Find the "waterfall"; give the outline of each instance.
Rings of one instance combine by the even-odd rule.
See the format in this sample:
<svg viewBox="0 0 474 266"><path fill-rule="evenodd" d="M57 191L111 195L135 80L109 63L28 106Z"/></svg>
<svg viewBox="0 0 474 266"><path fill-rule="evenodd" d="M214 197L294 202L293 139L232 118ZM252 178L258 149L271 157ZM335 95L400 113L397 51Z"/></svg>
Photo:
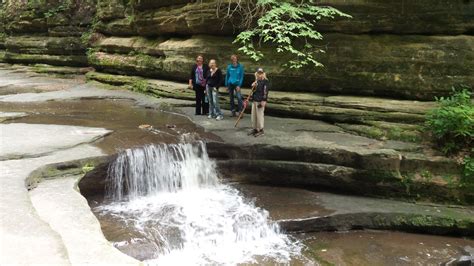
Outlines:
<svg viewBox="0 0 474 266"><path fill-rule="evenodd" d="M147 258L146 264L157 265L186 265L254 263L263 262L288 263L292 257L300 254L301 246L286 235L280 232L278 224L270 220L268 212L245 200L237 189L219 182L215 162L209 158L203 142L192 144L150 145L135 149L129 149L121 152L109 168L107 193L110 203L98 207L94 210L104 215L116 217L124 224L133 226L136 235L141 236L115 245L126 245L139 242L153 247L153 256Z"/></svg>
<svg viewBox="0 0 474 266"><path fill-rule="evenodd" d="M110 166L108 172L106 191L106 196L111 199L118 201L129 199L135 199L142 196L147 196L162 192L176 192L179 190L183 190L216 185L218 181L215 163L208 156L205 144L201 141L196 144L188 144L148 145L141 148L133 149L128 149L120 153L117 158Z"/></svg>

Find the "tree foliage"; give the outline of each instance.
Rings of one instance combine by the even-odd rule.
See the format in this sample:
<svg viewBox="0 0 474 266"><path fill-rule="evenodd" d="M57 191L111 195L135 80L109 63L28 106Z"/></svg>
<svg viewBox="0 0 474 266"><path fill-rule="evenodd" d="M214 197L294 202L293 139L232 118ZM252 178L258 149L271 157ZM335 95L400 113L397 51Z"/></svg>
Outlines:
<svg viewBox="0 0 474 266"><path fill-rule="evenodd" d="M246 15L242 25L247 26L245 30L236 37L234 42L240 45L239 51L252 58L253 60L258 61L264 58L263 46L268 46L279 54L285 55L289 59L285 66L291 68L297 69L307 66L323 66L317 59L317 53L324 53L324 49L315 45L315 41L322 40L324 36L316 30L318 20L340 17L350 18L351 16L329 6L318 6L314 0L256 0L254 8L246 8L243 13L250 12L253 16ZM255 17L256 22L248 20Z"/></svg>

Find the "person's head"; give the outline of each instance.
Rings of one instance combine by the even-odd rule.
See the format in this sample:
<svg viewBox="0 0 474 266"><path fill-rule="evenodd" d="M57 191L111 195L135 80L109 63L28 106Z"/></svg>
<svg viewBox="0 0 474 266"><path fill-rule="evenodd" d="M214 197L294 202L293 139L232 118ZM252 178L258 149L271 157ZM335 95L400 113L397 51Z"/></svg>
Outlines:
<svg viewBox="0 0 474 266"><path fill-rule="evenodd" d="M266 74L263 69L264 68L258 68L256 72L255 71L255 76L256 80L265 80L267 79Z"/></svg>
<svg viewBox="0 0 474 266"><path fill-rule="evenodd" d="M215 59L211 59L209 62L209 67L213 69L217 67L217 64Z"/></svg>
<svg viewBox="0 0 474 266"><path fill-rule="evenodd" d="M204 61L204 59L202 55L198 55L196 58L196 64L198 65L202 65Z"/></svg>
<svg viewBox="0 0 474 266"><path fill-rule="evenodd" d="M236 54L232 54L234 55L231 55L231 60L232 64L237 64L238 62L238 56Z"/></svg>

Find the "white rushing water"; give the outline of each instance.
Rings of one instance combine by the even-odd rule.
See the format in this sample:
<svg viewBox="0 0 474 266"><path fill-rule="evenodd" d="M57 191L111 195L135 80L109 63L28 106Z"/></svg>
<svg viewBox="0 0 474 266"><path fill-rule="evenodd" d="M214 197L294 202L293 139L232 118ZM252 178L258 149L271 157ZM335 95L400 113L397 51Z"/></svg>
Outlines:
<svg viewBox="0 0 474 266"><path fill-rule="evenodd" d="M259 262L288 263L292 257L300 255L301 246L280 232L277 224L269 220L268 212L245 200L235 188L219 182L214 160L209 159L204 143L194 144L152 145L137 149L130 149L120 153L109 169L109 180L111 185L107 189L107 195L113 202L96 208L99 212L118 217L153 243L153 257L145 262L149 264L182 265L255 263Z"/></svg>

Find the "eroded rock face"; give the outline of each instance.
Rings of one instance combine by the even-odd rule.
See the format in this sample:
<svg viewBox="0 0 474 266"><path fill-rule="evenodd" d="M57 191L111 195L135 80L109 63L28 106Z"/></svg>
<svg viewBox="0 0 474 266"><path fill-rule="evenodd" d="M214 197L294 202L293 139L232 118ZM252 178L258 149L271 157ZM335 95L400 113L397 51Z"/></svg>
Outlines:
<svg viewBox="0 0 474 266"><path fill-rule="evenodd" d="M79 38L73 37L58 37L28 36L13 36L7 38L5 44L6 48L11 52L23 54L39 54L62 55L84 55L86 48Z"/></svg>
<svg viewBox="0 0 474 266"><path fill-rule="evenodd" d="M253 80L253 71L258 65L264 65L269 75L274 90L324 92L386 96L411 99L433 99L434 96L448 94L452 85L457 83L474 84L474 37L466 35L456 36L417 36L379 35L375 36L365 35L327 34L324 42L327 46L327 53L319 57L325 68L295 71L290 71L278 65L286 60L277 54L271 53L259 64L245 58L240 59L246 67L246 82L248 86ZM95 44L101 52L89 56L89 60L96 68L113 73L125 74L129 72L133 74L185 81L196 54L203 54L206 59L215 58L223 69L228 62L229 54L237 50L236 46L232 44L232 38L202 35L189 38L149 39L140 37L126 38L105 38ZM146 64L136 54L150 55Z"/></svg>
<svg viewBox="0 0 474 266"><path fill-rule="evenodd" d="M333 6L352 15L353 19L338 19L334 21L320 21L319 28L326 38L317 45L325 47L327 53L317 57L326 67L317 69L288 70L280 66L289 59L270 51L262 62L256 63L242 56L241 61L245 64L247 72L246 86L254 79L252 73L257 66L265 66L273 84L273 90L369 95L410 99L433 100L433 97L449 94L453 85L460 84L474 85L474 36L474 2L463 0L380 1L376 0L318 0L316 4ZM9 35L28 35L69 38L76 37L75 41L65 39L59 42L66 47L64 54L68 56L85 54L82 47L78 48L78 53L70 51L80 38L96 18L93 30L107 37L92 45L99 50L92 52L88 59L88 64L111 73L140 75L149 77L185 81L188 77L189 68L197 54L204 54L206 59L215 58L223 69L231 54L237 52L238 47L231 42L239 31L231 21L224 20L225 15L218 12L219 0L200 1L180 0L159 1L145 0L128 1L120 0L94 0L66 3L54 0L43 0L27 5L25 1L9 1L4 5L5 29ZM44 62L61 65L61 60L51 58L62 53L53 47L52 41L39 37L35 40L20 37L7 40L6 53L0 52L8 62L21 63L31 63ZM68 64L85 65L85 59L69 59Z"/></svg>
<svg viewBox="0 0 474 266"><path fill-rule="evenodd" d="M95 13L96 0L74 1L43 0L37 1L6 1L3 7L5 30L9 36L5 41L6 52L2 60L12 63L44 63L58 65L87 66L87 62L85 54L87 43L87 39L82 37L89 29Z"/></svg>
<svg viewBox="0 0 474 266"><path fill-rule="evenodd" d="M317 0L316 4L326 6L333 6L353 16L353 19L337 19L333 21L321 21L318 26L321 32L336 32L352 34L373 33L406 34L421 34L425 35L444 34L448 35L471 34L474 30L474 5L472 1L458 0L424 0L420 1L398 0L381 1L375 0ZM167 1L138 0L130 4L115 0L111 1L101 0L98 7L99 14L110 14L106 16L100 15L100 19L123 18L123 14L127 11L133 10L136 26L140 35L153 36L164 34L180 35L195 34L232 35L233 29L230 22L224 19L227 6L216 0L204 1L177 0ZM219 5L223 13L216 12Z"/></svg>
<svg viewBox="0 0 474 266"><path fill-rule="evenodd" d="M232 35L234 32L232 23L226 23L217 13L217 5L216 0L208 3L194 3L183 6L172 6L143 11L137 11L135 24L138 34L144 36L171 35L184 35L201 34L224 35Z"/></svg>
<svg viewBox="0 0 474 266"><path fill-rule="evenodd" d="M323 22L318 25L322 31L333 32L340 32L353 34L368 33L416 34L427 34L431 35L438 34L454 35L463 34L472 34L474 31L474 5L473 1L465 0L419 0L415 1L407 0L373 0L369 1L365 0L316 0L315 2L319 4L332 6L353 16L352 20L338 19L332 22Z"/></svg>

